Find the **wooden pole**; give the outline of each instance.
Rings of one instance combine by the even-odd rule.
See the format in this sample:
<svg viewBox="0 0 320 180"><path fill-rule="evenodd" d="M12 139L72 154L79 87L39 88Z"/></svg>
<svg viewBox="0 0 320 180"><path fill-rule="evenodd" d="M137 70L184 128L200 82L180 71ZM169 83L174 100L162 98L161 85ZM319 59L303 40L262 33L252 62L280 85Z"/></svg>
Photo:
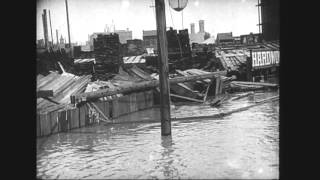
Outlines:
<svg viewBox="0 0 320 180"><path fill-rule="evenodd" d="M53 42L53 36L52 29L51 18L51 14L49 9L49 14L50 28L51 34L52 46L52 48L54 43Z"/></svg>
<svg viewBox="0 0 320 180"><path fill-rule="evenodd" d="M168 50L167 45L166 26L165 9L165 5L164 0L155 0L156 12L157 33L158 43L159 57L158 55L159 61L159 68L160 75L159 73L160 83L160 106L161 128L161 134L162 136L166 136L171 135L171 129L170 106L170 96L168 78Z"/></svg>
<svg viewBox="0 0 320 180"><path fill-rule="evenodd" d="M44 37L45 43L45 48L48 48L48 35L47 22L47 18L46 9L44 9L43 12L42 16L43 20Z"/></svg>
<svg viewBox="0 0 320 180"><path fill-rule="evenodd" d="M60 48L58 36L58 29L56 29L56 32L57 44L59 50Z"/></svg>
<svg viewBox="0 0 320 180"><path fill-rule="evenodd" d="M71 45L71 41L70 32L69 17L68 8L68 4L67 0L65 0L66 8L67 20L68 34L69 45L70 51L71 56L72 54L71 48L72 50Z"/></svg>

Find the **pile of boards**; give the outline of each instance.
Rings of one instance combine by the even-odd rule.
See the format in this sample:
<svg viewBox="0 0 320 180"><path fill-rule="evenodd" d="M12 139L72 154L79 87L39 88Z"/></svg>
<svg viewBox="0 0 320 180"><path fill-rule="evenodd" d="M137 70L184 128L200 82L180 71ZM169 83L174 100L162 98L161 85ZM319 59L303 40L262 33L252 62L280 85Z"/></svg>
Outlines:
<svg viewBox="0 0 320 180"><path fill-rule="evenodd" d="M74 73L77 75L88 75L93 74L93 72L95 60L94 58L86 58L82 59L75 59L74 62L74 69L75 69Z"/></svg>
<svg viewBox="0 0 320 180"><path fill-rule="evenodd" d="M127 51L126 55L129 56L138 56L142 54L143 54L144 50L143 49L143 41L138 39L135 39L131 40L127 40Z"/></svg>
<svg viewBox="0 0 320 180"><path fill-rule="evenodd" d="M43 98L37 98L37 112L42 113L54 111L67 107L70 103L70 95L80 93L82 93L86 87L86 86L91 80L91 75L82 76L78 76L68 73L64 73L60 74L57 72L51 72L48 76L37 75L37 91L46 90L53 90L53 97Z"/></svg>
<svg viewBox="0 0 320 180"><path fill-rule="evenodd" d="M185 69L182 67L185 67L191 64L191 52L190 41L188 31L188 29L181 30L180 29L178 34L177 30L173 30L172 28L166 32L168 45L168 50L169 66L169 70L173 70L178 68L181 69Z"/></svg>
<svg viewBox="0 0 320 180"><path fill-rule="evenodd" d="M123 63L121 55L121 45L119 39L119 35L115 33L113 34L106 34L108 35L98 34L98 35L96 39L94 39L94 50L96 64L95 62L94 67L95 74L94 75L95 79L104 80L106 80L110 78L113 74L117 74L119 69L119 68Z"/></svg>

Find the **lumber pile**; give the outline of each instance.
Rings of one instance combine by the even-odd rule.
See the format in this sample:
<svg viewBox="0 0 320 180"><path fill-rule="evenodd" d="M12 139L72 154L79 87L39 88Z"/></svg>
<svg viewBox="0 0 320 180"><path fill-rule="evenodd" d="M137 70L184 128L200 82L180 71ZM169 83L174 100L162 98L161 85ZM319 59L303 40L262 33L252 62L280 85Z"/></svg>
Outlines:
<svg viewBox="0 0 320 180"><path fill-rule="evenodd" d="M188 65L191 65L191 50L189 36L188 31L187 29L181 30L180 29L178 34L177 30L173 30L172 28L166 32L168 45L169 71L171 72L176 69L183 69L187 68Z"/></svg>
<svg viewBox="0 0 320 180"><path fill-rule="evenodd" d="M130 56L137 56L143 54L144 50L143 49L143 41L139 39L135 39L133 40L127 40L127 54L125 55Z"/></svg>
<svg viewBox="0 0 320 180"><path fill-rule="evenodd" d="M94 69L95 73L94 75L95 79L103 80L107 80L111 78L113 74L117 74L120 66L123 64L120 50L120 46L119 35L115 33L114 34L110 34L106 35L99 34L95 40L94 38L94 50L96 63L94 65Z"/></svg>
<svg viewBox="0 0 320 180"><path fill-rule="evenodd" d="M74 60L74 64L75 74L80 76L82 75L86 75L93 74L93 71L95 60L94 58L89 58L91 59L84 58L86 59L76 59Z"/></svg>
<svg viewBox="0 0 320 180"><path fill-rule="evenodd" d="M78 94L83 92L86 86L91 80L91 75L83 76L76 76L70 73L66 73L60 74L56 72L52 72L48 75L43 77L39 77L37 80L37 92L43 91L47 91L49 90L53 92L52 97L41 97L37 98L37 112L48 112L59 109L64 108L70 104L70 96Z"/></svg>

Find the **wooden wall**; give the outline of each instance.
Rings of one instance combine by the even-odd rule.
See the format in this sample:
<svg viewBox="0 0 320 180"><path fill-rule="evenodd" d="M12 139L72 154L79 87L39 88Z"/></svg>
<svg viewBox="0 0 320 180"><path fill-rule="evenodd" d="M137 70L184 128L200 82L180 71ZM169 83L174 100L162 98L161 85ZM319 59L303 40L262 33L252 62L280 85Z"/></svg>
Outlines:
<svg viewBox="0 0 320 180"><path fill-rule="evenodd" d="M93 115L88 105L84 104L77 108L71 108L55 111L37 114L37 137L41 137L60 132L66 132L72 129L74 129L92 125L98 123L98 118ZM128 122L133 121L129 118L121 118L121 116L144 109L151 108L154 106L153 95L153 89L148 91L140 92L133 93L117 98L110 100L94 102L95 105L103 112L105 116L114 120L114 123L124 122Z"/></svg>

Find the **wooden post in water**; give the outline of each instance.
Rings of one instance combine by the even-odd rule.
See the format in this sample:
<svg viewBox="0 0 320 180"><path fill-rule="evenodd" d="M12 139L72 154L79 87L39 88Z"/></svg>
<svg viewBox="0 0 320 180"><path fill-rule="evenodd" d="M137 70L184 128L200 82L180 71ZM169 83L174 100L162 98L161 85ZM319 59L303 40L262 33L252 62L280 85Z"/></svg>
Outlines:
<svg viewBox="0 0 320 180"><path fill-rule="evenodd" d="M252 50L250 50L250 57L247 57L246 66L246 75L247 81L253 82L252 75Z"/></svg>
<svg viewBox="0 0 320 180"><path fill-rule="evenodd" d="M171 135L171 128L170 105L170 96L168 78L168 53L167 44L166 29L165 6L164 0L155 0L156 12L157 33L158 43L158 52L159 50L158 59L159 64L160 92L160 106L161 128L161 134L162 136L166 136Z"/></svg>

